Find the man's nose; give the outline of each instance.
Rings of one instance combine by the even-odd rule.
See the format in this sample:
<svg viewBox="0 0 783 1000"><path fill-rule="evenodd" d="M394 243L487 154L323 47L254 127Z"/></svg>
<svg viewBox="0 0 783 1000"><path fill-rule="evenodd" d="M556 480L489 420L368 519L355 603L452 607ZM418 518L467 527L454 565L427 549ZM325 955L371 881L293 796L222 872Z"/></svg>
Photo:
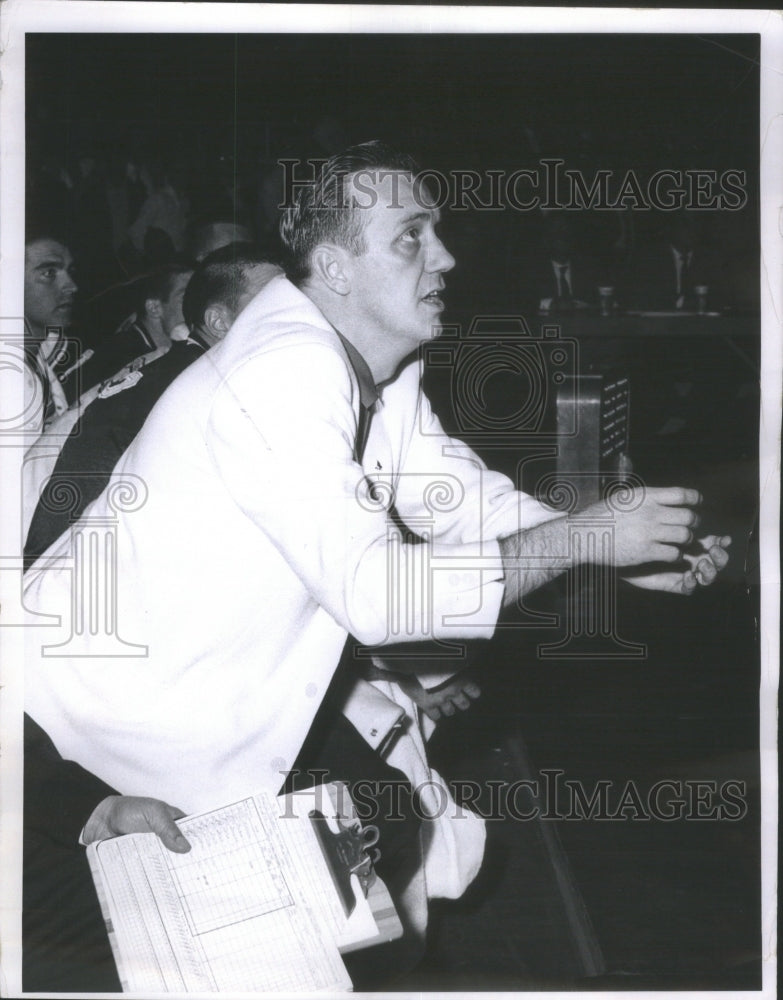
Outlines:
<svg viewBox="0 0 783 1000"><path fill-rule="evenodd" d="M73 277L66 272L64 279L61 285L61 290L65 293L70 294L74 294L78 291L78 287Z"/></svg>
<svg viewBox="0 0 783 1000"><path fill-rule="evenodd" d="M432 242L428 256L428 270L435 272L446 272L452 269L455 265L455 260L438 236L433 236Z"/></svg>

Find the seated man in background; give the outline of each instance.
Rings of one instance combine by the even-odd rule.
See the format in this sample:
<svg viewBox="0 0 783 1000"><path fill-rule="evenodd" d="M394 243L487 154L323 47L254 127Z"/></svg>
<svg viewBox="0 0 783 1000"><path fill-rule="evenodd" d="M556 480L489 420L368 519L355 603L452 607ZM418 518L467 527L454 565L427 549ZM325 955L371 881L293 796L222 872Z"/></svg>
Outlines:
<svg viewBox="0 0 783 1000"><path fill-rule="evenodd" d="M84 392L127 370L134 370L164 355L183 328L182 302L185 290L193 272L193 265L184 261L163 268L141 279L136 290L136 304L134 312L116 331L101 338L97 343L93 355L82 365L81 386Z"/></svg>
<svg viewBox="0 0 783 1000"><path fill-rule="evenodd" d="M709 296L715 304L720 301L721 292L716 283L717 272L715 259L710 247L708 232L708 222L703 213L684 210L660 213L657 233L653 233L639 248L633 260L626 305L632 309L688 312L697 310L698 304L697 286L706 286L705 299Z"/></svg>
<svg viewBox="0 0 783 1000"><path fill-rule="evenodd" d="M225 336L236 317L261 288L281 270L248 244L233 244L214 252L201 263L191 277L184 292L181 311L190 333L187 339L174 342L164 356L119 379L110 381L86 409L64 444L50 478L43 487L31 521L25 546L25 561L31 563L77 519L88 504L97 497L106 485L117 461L139 431L156 401L171 382L197 358ZM73 497L73 505L65 506L56 499L65 486Z"/></svg>
<svg viewBox="0 0 783 1000"><path fill-rule="evenodd" d="M23 512L22 535L24 539L44 483L52 472L61 448L86 407L104 390L109 391L138 380L138 371L146 364L164 355L172 344L171 336L175 329L183 326L182 303L185 288L193 271L192 266L182 264L147 277L140 286L137 312L125 328L105 338L97 348L84 350L71 368L65 388L73 402L52 419L25 454L22 479L22 502Z"/></svg>
<svg viewBox="0 0 783 1000"><path fill-rule="evenodd" d="M68 410L68 402L55 366L71 321L75 296L78 290L73 258L67 246L54 236L34 233L28 236L25 247L24 292L25 359L24 376L25 410L26 414L25 429L29 444L33 443L53 420Z"/></svg>
<svg viewBox="0 0 783 1000"><path fill-rule="evenodd" d="M584 253L580 245L578 219L571 211L545 211L542 220L542 241L539 257L531 275L526 276L526 280L535 285L536 303L543 310L567 310L597 303L601 273L594 258Z"/></svg>

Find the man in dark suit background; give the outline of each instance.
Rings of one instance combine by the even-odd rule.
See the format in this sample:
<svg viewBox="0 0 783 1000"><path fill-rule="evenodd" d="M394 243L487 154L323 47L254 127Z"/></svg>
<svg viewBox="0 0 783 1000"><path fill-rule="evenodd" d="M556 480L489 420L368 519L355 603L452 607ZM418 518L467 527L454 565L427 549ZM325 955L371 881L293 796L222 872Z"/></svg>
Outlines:
<svg viewBox="0 0 783 1000"><path fill-rule="evenodd" d="M535 259L532 263L527 279L536 307L547 303L549 308L557 310L568 310L598 304L598 285L612 283L600 264L598 247L586 245L582 232L582 221L571 212L561 211L547 211L542 214L540 243Z"/></svg>
<svg viewBox="0 0 783 1000"><path fill-rule="evenodd" d="M657 233L653 230L650 238L641 245L633 262L626 302L628 308L654 311L696 311L699 307L700 294L695 291L701 286L707 286L708 290L704 297L717 294L715 260L708 244L708 222L700 215L683 210L664 214L658 221Z"/></svg>

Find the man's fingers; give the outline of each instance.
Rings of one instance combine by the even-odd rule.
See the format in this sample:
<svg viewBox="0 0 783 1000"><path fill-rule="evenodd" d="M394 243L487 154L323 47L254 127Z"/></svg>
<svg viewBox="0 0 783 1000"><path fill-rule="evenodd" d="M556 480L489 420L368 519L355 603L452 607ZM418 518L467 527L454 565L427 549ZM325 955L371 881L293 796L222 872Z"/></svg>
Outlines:
<svg viewBox="0 0 783 1000"><path fill-rule="evenodd" d="M648 495L658 503L665 506L680 507L678 506L692 507L701 504L702 500L702 495L698 490L690 488L680 487L662 487L658 488L648 488Z"/></svg>
<svg viewBox="0 0 783 1000"><path fill-rule="evenodd" d="M724 548L717 546L713 546L709 551L709 555L718 570L722 570L727 564L729 560L729 555Z"/></svg>
<svg viewBox="0 0 783 1000"><path fill-rule="evenodd" d="M662 508L658 511L658 516L661 524L670 525L682 525L693 528L698 521L698 516L692 508L683 506L674 506L658 505Z"/></svg>
<svg viewBox="0 0 783 1000"><path fill-rule="evenodd" d="M681 546L689 544L693 538L693 534L690 528L684 525L664 524L659 527L658 536L658 541Z"/></svg>
<svg viewBox="0 0 783 1000"><path fill-rule="evenodd" d="M731 536L718 536L713 534L698 539L699 543L706 551L715 546L723 548L728 548L731 544L732 540Z"/></svg>
<svg viewBox="0 0 783 1000"><path fill-rule="evenodd" d="M678 545L658 543L651 546L651 555L648 561L655 562L676 562L682 557Z"/></svg>
<svg viewBox="0 0 783 1000"><path fill-rule="evenodd" d="M696 589L698 585L698 581L694 571L688 570L683 574L681 588L682 593L686 595L686 596L692 594Z"/></svg>
<svg viewBox="0 0 783 1000"><path fill-rule="evenodd" d="M701 546L708 554L718 569L723 569L729 560L729 554L726 550L731 543L731 536L708 536L707 538L700 540Z"/></svg>
<svg viewBox="0 0 783 1000"><path fill-rule="evenodd" d="M694 573L698 582L703 585L708 585L713 582L717 575L717 570L714 564L710 558L701 558L696 566Z"/></svg>
<svg viewBox="0 0 783 1000"><path fill-rule="evenodd" d="M445 716L450 717L454 715L456 711L455 707L450 700L446 699L441 704L441 711Z"/></svg>
<svg viewBox="0 0 783 1000"><path fill-rule="evenodd" d="M177 853L187 853L192 847L176 825L175 820L183 815L182 811L155 800L151 800L145 811L146 816L150 829L158 835L164 845L170 850Z"/></svg>
<svg viewBox="0 0 783 1000"><path fill-rule="evenodd" d="M471 705L471 699L463 692L454 696L453 703L456 707L463 711L469 709Z"/></svg>
<svg viewBox="0 0 783 1000"><path fill-rule="evenodd" d="M479 685L471 680L465 683L462 691L470 698L474 700L481 696L481 689Z"/></svg>

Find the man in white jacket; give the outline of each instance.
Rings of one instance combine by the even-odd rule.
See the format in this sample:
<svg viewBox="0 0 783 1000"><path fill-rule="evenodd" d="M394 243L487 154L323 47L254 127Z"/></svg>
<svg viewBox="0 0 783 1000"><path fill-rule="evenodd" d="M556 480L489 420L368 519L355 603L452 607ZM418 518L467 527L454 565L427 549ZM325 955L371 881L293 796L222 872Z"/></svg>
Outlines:
<svg viewBox="0 0 783 1000"><path fill-rule="evenodd" d="M301 748L350 633L368 647L414 640L490 638L502 608L589 556L588 528L575 530L568 518L518 491L462 444L447 437L421 391L419 365L405 358L437 333L446 274L455 263L437 234L439 214L417 182L413 162L376 142L331 158L317 182L298 190L281 226L291 280L275 277L244 311L223 342L193 364L163 395L113 477L135 485L136 502L108 487L71 531L50 548L28 573L24 604L34 614L60 617L33 620L26 683L26 711L48 732L59 751L126 795L154 796L192 813L265 789L275 794ZM697 491L675 488L639 490L622 510L613 511L615 566L675 563L695 535ZM728 539L709 537L687 567L636 578L641 585L685 593L711 581L727 559ZM96 602L93 578L114 560ZM421 545L406 541L399 520L423 538ZM105 557L95 569L85 555L100 545Z"/></svg>

